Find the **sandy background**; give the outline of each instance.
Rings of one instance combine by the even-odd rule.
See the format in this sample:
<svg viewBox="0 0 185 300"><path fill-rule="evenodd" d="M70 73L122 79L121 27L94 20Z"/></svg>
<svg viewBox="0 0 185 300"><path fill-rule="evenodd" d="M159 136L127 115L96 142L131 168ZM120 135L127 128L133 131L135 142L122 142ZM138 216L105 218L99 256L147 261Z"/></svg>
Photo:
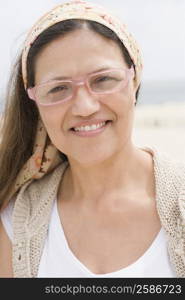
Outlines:
<svg viewBox="0 0 185 300"><path fill-rule="evenodd" d="M174 159L176 160L180 160L185 162L185 103L163 103L165 104L145 105L136 106L135 123L134 122L133 140L137 146L150 146L150 145L155 147L159 150L166 153Z"/></svg>

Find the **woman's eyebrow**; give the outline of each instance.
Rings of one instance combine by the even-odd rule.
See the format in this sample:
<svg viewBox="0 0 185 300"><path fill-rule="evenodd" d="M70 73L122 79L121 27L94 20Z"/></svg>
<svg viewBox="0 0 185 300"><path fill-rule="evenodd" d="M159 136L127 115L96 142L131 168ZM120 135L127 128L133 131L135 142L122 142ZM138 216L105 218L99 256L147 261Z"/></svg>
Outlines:
<svg viewBox="0 0 185 300"><path fill-rule="evenodd" d="M73 77L65 76L58 76L56 77L52 77L48 80L63 80L70 79Z"/></svg>
<svg viewBox="0 0 185 300"><path fill-rule="evenodd" d="M48 80L66 80L71 79L75 76L58 76L54 77L52 77ZM104 66L100 68L92 71L86 74L87 75L88 75L99 72L104 71L111 68L110 66Z"/></svg>
<svg viewBox="0 0 185 300"><path fill-rule="evenodd" d="M96 73L107 70L111 68L111 66L104 66L100 68L93 71L89 73L89 75L95 73Z"/></svg>

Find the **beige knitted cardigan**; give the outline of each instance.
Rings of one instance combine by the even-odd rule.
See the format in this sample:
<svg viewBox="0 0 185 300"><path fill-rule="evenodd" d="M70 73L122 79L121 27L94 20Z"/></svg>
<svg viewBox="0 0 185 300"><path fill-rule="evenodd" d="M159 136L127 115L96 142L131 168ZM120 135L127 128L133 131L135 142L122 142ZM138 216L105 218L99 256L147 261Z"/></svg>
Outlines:
<svg viewBox="0 0 185 300"><path fill-rule="evenodd" d="M25 184L17 195L13 213L13 230L14 234L13 245L13 267L14 277L37 277L38 270L44 244L46 238L53 201L57 195L58 187L68 163L64 162L59 165L54 171L37 180L31 180ZM154 151L150 150L153 154L156 191L156 204L161 223L167 234L168 238L168 251L171 264L176 274L176 277L185 277L185 167L183 164L171 161L169 158Z"/></svg>

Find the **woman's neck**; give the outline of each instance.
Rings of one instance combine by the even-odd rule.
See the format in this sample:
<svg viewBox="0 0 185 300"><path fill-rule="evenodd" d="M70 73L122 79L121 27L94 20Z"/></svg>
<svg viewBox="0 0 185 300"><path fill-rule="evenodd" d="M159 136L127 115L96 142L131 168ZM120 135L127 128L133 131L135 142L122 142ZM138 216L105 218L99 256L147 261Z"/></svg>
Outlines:
<svg viewBox="0 0 185 300"><path fill-rule="evenodd" d="M132 146L116 154L108 160L92 165L84 166L80 164L69 160L69 166L64 175L58 195L59 199L72 200L79 201L82 205L83 201L93 203L97 201L102 201L107 198L111 199L111 195L118 193L125 195L133 193L136 191L151 185L151 181L153 180L153 165L152 158L150 154L136 147Z"/></svg>

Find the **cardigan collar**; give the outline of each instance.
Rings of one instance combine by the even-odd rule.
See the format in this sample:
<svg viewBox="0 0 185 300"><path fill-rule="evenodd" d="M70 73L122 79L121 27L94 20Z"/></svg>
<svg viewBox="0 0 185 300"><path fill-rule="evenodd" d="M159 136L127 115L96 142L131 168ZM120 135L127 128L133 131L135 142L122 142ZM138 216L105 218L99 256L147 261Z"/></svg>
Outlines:
<svg viewBox="0 0 185 300"><path fill-rule="evenodd" d="M14 233L13 248L13 268L15 277L37 277L38 270L42 252L47 233L52 206L53 201L56 197L59 185L63 175L68 165L68 162L63 162L51 173L38 180L31 180L23 186L17 196L13 214L13 229ZM177 277L185 277L185 240L184 236L185 222L185 192L181 192L182 180L182 176L176 174L176 164L172 163L167 157L160 154L153 148L143 148L143 150L150 152L153 156L156 193L156 205L162 226L166 231L168 239L168 247L170 258L175 270ZM184 267L179 268L179 264Z"/></svg>

